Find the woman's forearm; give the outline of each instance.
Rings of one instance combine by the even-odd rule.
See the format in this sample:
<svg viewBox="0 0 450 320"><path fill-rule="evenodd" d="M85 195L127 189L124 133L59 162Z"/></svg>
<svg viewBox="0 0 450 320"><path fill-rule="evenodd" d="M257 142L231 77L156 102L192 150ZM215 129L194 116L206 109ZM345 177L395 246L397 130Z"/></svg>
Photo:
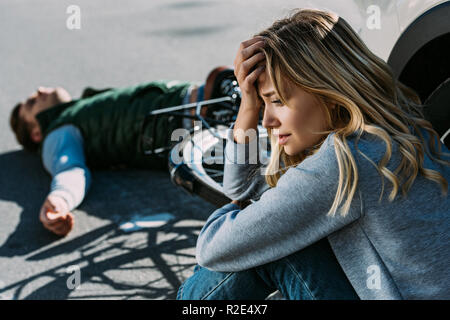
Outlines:
<svg viewBox="0 0 450 320"><path fill-rule="evenodd" d="M248 143L253 140L256 135L257 131L257 127L259 118L259 108L249 105L243 100L240 107L233 131L234 139L235 142L241 144Z"/></svg>
<svg viewBox="0 0 450 320"><path fill-rule="evenodd" d="M239 48L234 62L235 70L235 74L241 90L242 96L241 104L239 110L234 129L234 140L239 144L248 143L255 135L259 119L260 106L261 106L256 89L255 82L265 69L265 55L260 51L265 45L265 41L260 37L256 37L249 40L242 42Z"/></svg>
<svg viewBox="0 0 450 320"><path fill-rule="evenodd" d="M238 143L233 140L233 131L234 126L227 131L226 139L224 172L223 185L223 191L228 197L234 200L258 199L263 192L269 188L265 181L265 177L262 170L263 169L259 159L259 152L258 143L259 145L258 131L256 131L256 138L247 144L242 144Z"/></svg>

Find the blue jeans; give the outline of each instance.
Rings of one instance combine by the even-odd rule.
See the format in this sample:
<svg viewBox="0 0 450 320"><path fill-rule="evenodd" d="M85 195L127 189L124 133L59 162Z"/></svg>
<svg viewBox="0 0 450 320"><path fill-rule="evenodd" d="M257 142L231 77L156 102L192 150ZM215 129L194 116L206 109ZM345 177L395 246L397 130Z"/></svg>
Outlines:
<svg viewBox="0 0 450 320"><path fill-rule="evenodd" d="M326 238L324 238L302 250L276 261L247 270L236 272L216 272L197 265L194 269L194 274L179 287L177 300L262 300L278 289L286 299L299 300L326 300L337 299L346 300L359 299L352 286L340 266Z"/></svg>

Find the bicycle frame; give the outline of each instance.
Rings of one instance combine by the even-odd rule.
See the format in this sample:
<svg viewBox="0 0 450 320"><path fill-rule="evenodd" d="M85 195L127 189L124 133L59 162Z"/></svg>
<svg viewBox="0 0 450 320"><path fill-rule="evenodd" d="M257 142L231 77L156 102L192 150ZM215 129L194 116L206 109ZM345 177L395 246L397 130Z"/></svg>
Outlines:
<svg viewBox="0 0 450 320"><path fill-rule="evenodd" d="M169 107L158 109L151 112L146 116L142 124L139 137L140 152L141 152L145 155L158 155L162 156L166 152L170 150L172 146L169 145L164 147L156 148L154 146L154 141L153 137L157 134L156 129L156 124L160 116L169 116L192 119L193 120L199 120L211 133L215 135L214 131L211 130L211 125L216 125L220 124L229 126L237 114L238 106L234 105L232 97L224 97L212 99ZM215 105L220 107L225 110L230 110L234 117L229 121L202 116L201 113L202 107ZM145 127L151 123L153 124L152 131L152 137L148 138L145 137ZM184 111L194 109L195 108L195 114L188 114ZM190 134L192 134L195 128L190 128Z"/></svg>

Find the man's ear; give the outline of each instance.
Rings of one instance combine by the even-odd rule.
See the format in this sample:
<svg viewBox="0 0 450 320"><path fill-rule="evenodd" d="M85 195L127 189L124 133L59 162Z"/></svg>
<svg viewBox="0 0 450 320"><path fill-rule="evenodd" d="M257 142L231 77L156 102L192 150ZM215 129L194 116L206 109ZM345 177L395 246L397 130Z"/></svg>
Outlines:
<svg viewBox="0 0 450 320"><path fill-rule="evenodd" d="M30 134L31 136L32 141L36 143L40 143L42 140L42 135L41 131L39 127L36 127L32 129Z"/></svg>

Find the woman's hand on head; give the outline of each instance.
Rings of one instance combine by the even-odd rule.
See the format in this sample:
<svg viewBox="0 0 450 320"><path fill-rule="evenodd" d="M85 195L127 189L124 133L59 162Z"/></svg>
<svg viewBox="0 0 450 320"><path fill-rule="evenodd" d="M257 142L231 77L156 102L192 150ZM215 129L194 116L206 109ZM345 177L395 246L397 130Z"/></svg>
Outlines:
<svg viewBox="0 0 450 320"><path fill-rule="evenodd" d="M259 118L259 114L261 103L257 93L255 83L258 78L265 70L265 55L260 51L266 43L262 37L255 37L241 43L234 61L234 72L240 87L242 96L241 103L234 128L234 138L237 143L248 143L248 136L242 133L250 129L256 130Z"/></svg>
<svg viewBox="0 0 450 320"><path fill-rule="evenodd" d="M255 37L241 43L234 61L234 70L242 95L242 100L246 102L245 108L254 108L259 110L258 96L256 90L255 83L260 74L265 70L265 64L260 63L265 60L265 56L260 49L264 47L266 41L261 37Z"/></svg>

